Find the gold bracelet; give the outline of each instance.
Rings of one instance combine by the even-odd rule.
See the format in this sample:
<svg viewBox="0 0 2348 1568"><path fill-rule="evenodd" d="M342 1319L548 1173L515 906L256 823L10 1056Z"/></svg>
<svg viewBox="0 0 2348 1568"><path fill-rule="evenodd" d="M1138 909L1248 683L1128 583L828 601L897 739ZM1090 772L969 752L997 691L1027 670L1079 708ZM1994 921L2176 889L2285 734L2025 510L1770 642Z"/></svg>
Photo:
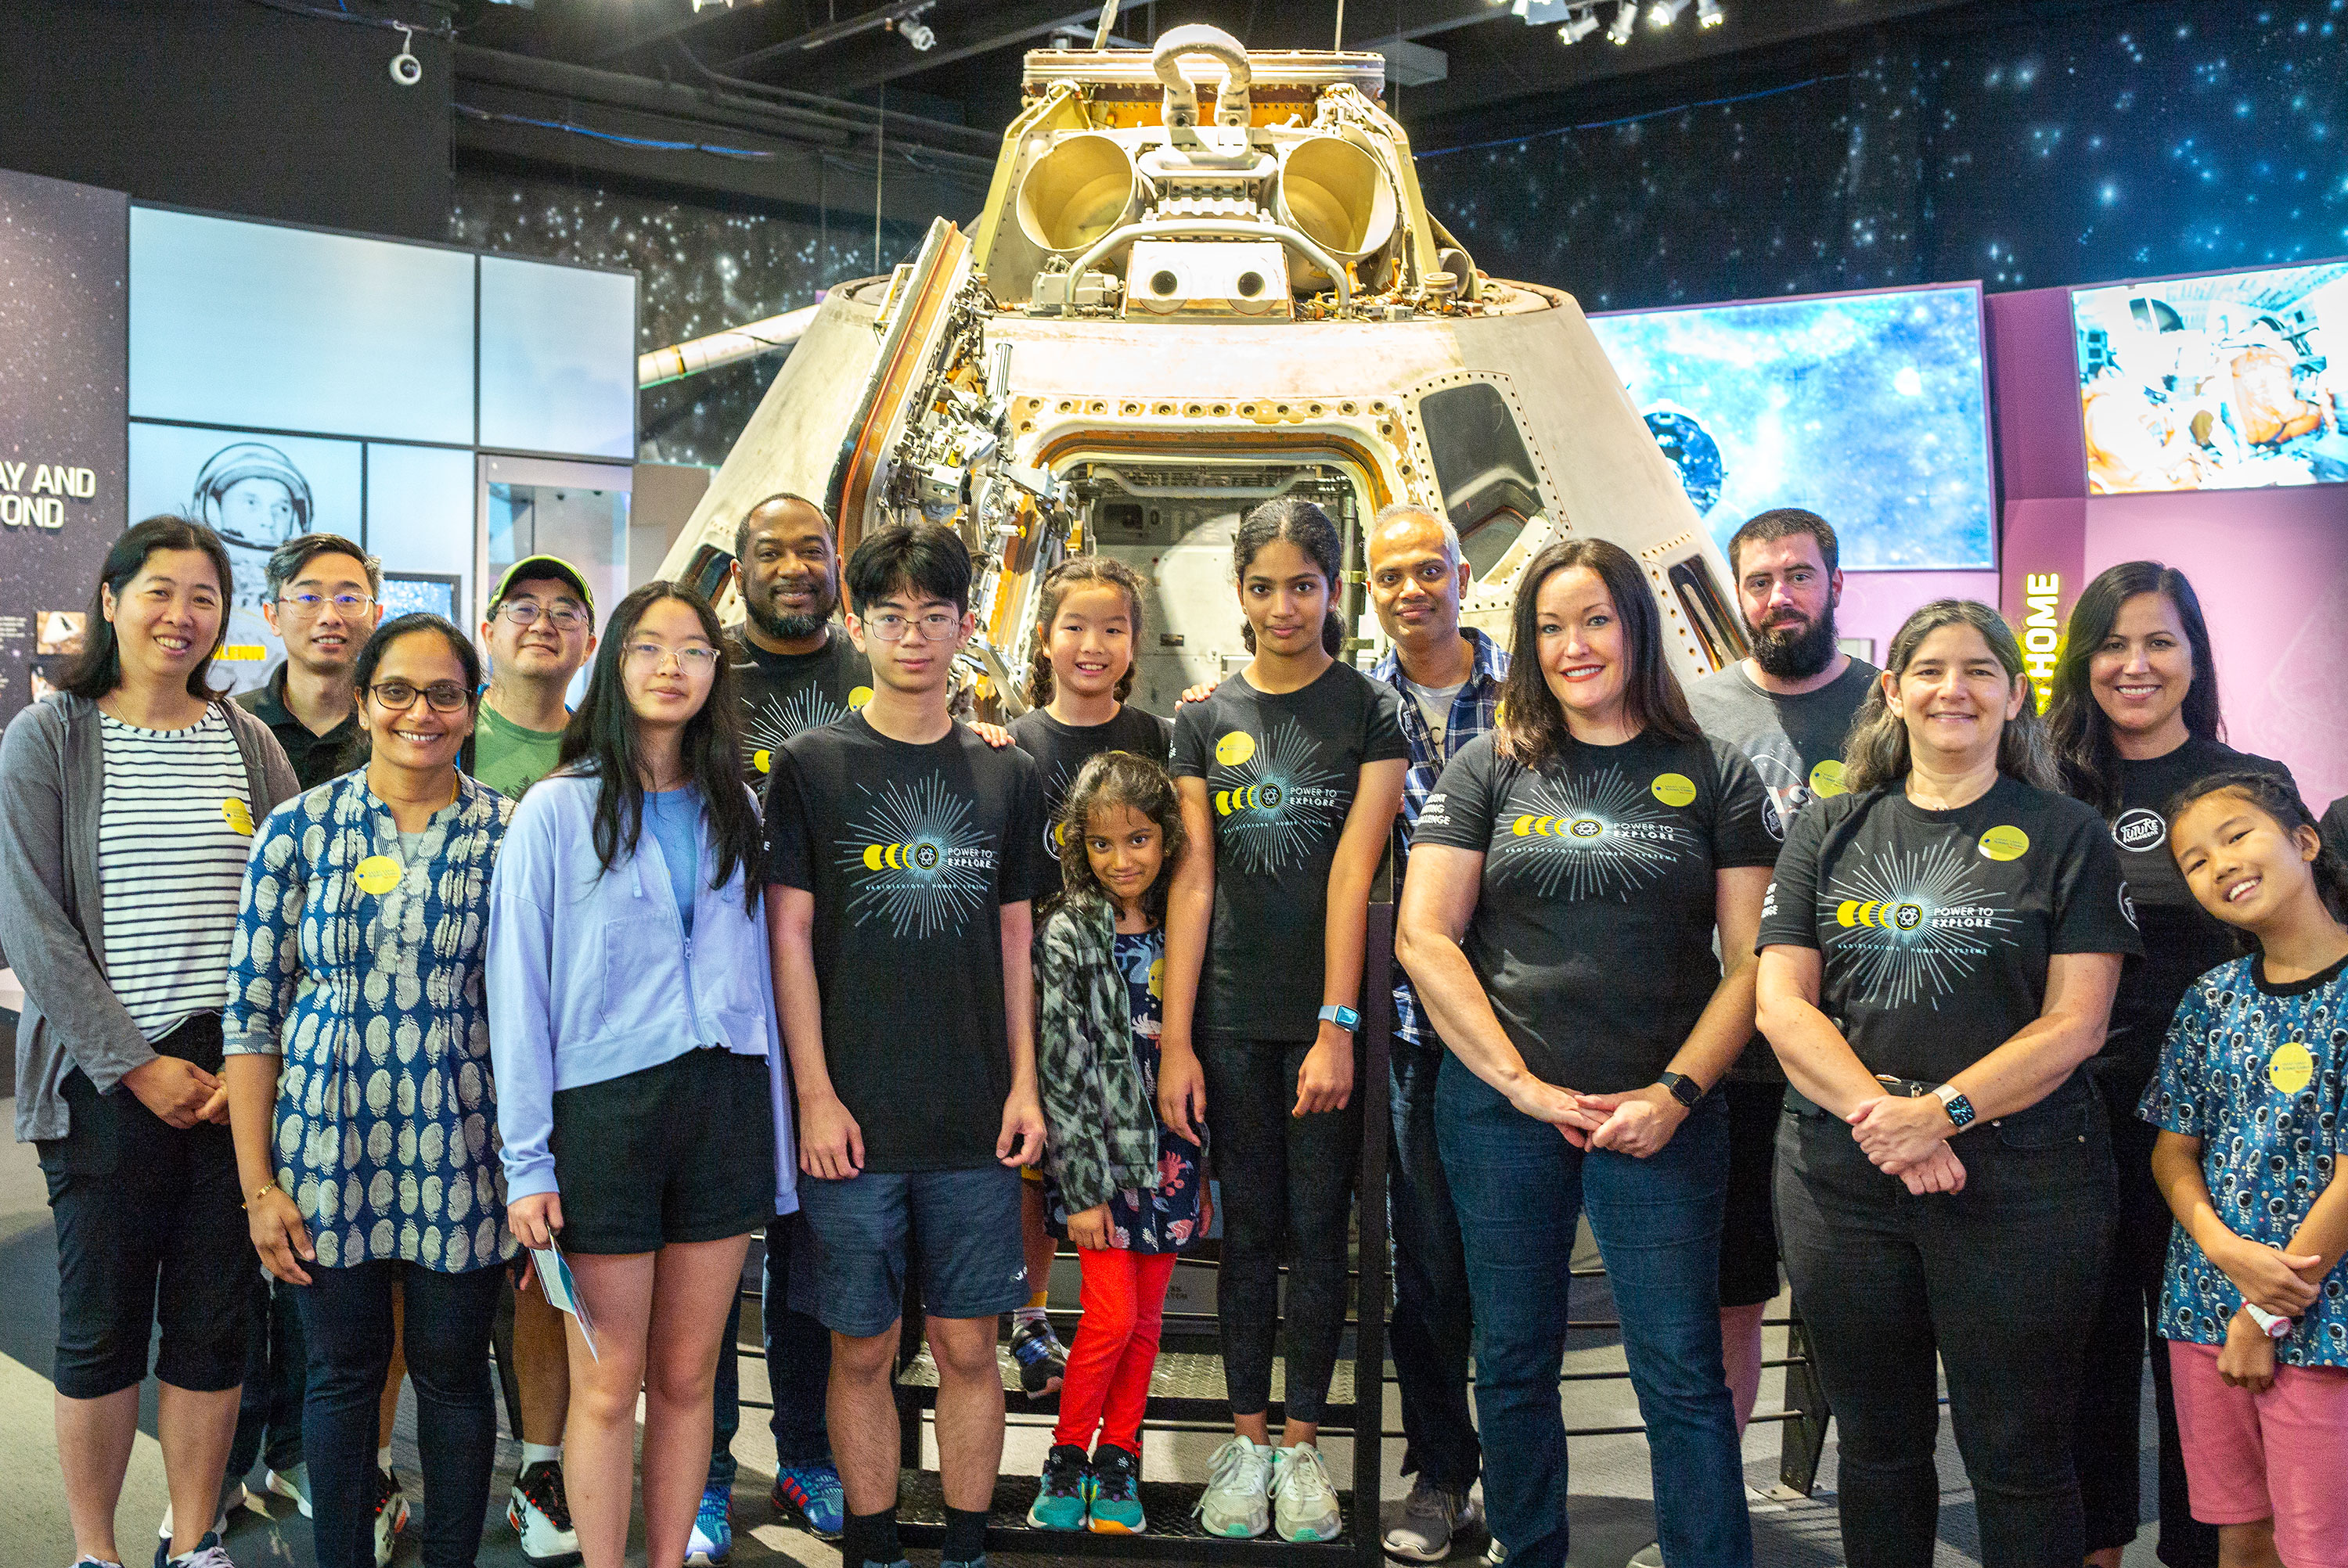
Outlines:
<svg viewBox="0 0 2348 1568"><path fill-rule="evenodd" d="M258 1200L263 1194L278 1189L278 1184L273 1180L258 1187L244 1200L242 1206L249 1209L252 1203Z"/></svg>

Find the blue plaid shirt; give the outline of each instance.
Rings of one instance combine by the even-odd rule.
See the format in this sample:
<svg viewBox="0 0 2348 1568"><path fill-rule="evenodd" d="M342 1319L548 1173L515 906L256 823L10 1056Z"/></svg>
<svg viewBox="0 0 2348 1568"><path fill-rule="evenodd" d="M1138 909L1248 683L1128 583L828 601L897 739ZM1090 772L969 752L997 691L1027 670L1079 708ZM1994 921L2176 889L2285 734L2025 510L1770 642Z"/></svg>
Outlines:
<svg viewBox="0 0 2348 1568"><path fill-rule="evenodd" d="M1472 671L1454 697L1440 751L1406 682L1396 653L1390 649L1371 671L1372 678L1390 685L1401 697L1401 726L1412 754L1406 774L1401 831L1403 859L1406 864L1411 832L1445 765L1470 741L1494 729L1502 680L1509 666L1509 656L1482 630L1463 627L1460 630L1475 650ZM1421 1048L1434 1041L1433 1027L1425 1020L1413 987L1398 967L1395 967L1395 1039ZM1404 865L1396 865L1396 886L1399 891Z"/></svg>

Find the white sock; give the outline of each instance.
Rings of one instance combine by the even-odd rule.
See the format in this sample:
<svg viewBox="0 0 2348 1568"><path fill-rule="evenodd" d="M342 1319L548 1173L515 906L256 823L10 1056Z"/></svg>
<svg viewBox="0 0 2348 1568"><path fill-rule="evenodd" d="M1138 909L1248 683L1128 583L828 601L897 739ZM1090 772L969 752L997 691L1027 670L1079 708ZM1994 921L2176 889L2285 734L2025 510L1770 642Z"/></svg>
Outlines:
<svg viewBox="0 0 2348 1568"><path fill-rule="evenodd" d="M525 1441L522 1447L523 1450L522 1466L525 1470L541 1461L560 1461L562 1450L561 1443L551 1445L535 1444Z"/></svg>
<svg viewBox="0 0 2348 1568"><path fill-rule="evenodd" d="M379 1447L376 1456L376 1463L379 1471L389 1471L392 1461L392 1449L388 1444Z"/></svg>
<svg viewBox="0 0 2348 1568"><path fill-rule="evenodd" d="M1013 1316L1014 1325L1032 1321L1048 1324L1047 1308L1040 1307L1023 1307L1014 1309Z"/></svg>

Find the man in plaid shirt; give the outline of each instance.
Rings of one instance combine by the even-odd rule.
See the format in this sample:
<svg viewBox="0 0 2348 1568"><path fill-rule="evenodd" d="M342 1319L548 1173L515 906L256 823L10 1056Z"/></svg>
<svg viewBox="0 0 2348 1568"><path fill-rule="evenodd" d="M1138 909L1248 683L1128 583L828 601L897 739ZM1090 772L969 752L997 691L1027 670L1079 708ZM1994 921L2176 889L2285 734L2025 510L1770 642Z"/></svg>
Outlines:
<svg viewBox="0 0 2348 1568"><path fill-rule="evenodd" d="M1388 1555L1420 1562L1439 1561L1450 1552L1453 1537L1480 1524L1480 1512L1468 1494L1480 1471L1480 1450L1468 1409L1467 1385L1472 1324L1460 1230L1436 1147L1436 1079L1445 1048L1397 965L1390 1102L1394 1139L1388 1188L1396 1296L1389 1341L1396 1368L1406 1445L1403 1471L1416 1476L1401 1521L1383 1540ZM1452 526L1424 509L1399 503L1381 511L1373 523L1367 555L1371 604L1393 646L1371 673L1400 693L1402 727L1411 750L1401 825L1403 848L1446 764L1468 743L1492 729L1509 656L1483 632L1460 627L1461 602L1472 574Z"/></svg>

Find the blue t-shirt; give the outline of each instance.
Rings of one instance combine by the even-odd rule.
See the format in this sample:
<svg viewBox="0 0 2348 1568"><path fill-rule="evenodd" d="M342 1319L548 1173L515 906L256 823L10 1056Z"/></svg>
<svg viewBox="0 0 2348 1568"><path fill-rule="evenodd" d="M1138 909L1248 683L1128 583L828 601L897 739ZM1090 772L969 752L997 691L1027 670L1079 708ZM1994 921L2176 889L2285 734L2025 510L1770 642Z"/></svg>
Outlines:
<svg viewBox="0 0 2348 1568"><path fill-rule="evenodd" d="M689 785L669 792L645 792L644 825L654 836L665 861L673 894L686 938L692 936L698 870L701 806L699 792Z"/></svg>
<svg viewBox="0 0 2348 1568"><path fill-rule="evenodd" d="M2188 989L2170 1025L2158 1072L2146 1091L2138 1114L2165 1130L2202 1139L2202 1171L2217 1214L2236 1235L2283 1248L2332 1179L2341 1153L2348 1151L2348 958L2306 979L2281 986L2268 983L2254 954L2212 968ZM2242 1296L2178 1225L2173 1228L2159 1311L2158 1333L2172 1340L2221 1346ZM2277 1362L2289 1366L2348 1368L2348 1258L2323 1279L2318 1301L2276 1348Z"/></svg>

